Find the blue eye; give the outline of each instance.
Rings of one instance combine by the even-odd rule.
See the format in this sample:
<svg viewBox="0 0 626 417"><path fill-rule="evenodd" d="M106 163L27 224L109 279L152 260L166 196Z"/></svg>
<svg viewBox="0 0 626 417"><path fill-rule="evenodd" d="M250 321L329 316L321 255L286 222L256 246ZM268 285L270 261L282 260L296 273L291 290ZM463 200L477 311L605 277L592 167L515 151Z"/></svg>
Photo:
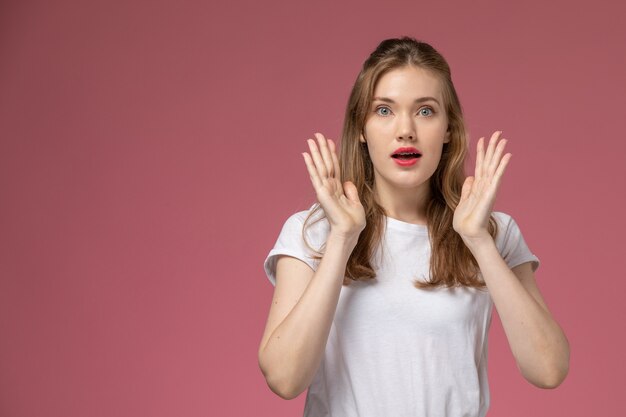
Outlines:
<svg viewBox="0 0 626 417"><path fill-rule="evenodd" d="M384 106L379 106L381 107L376 108L375 113L376 113L382 116L387 116L390 114L390 110L388 107ZM386 111L385 113L381 113L380 111L384 111L382 110Z"/></svg>
<svg viewBox="0 0 626 417"><path fill-rule="evenodd" d="M421 115L425 116L429 116L433 114L433 110L432 109L428 107L425 107L419 110L419 111ZM431 113L424 114L423 111L427 111Z"/></svg>

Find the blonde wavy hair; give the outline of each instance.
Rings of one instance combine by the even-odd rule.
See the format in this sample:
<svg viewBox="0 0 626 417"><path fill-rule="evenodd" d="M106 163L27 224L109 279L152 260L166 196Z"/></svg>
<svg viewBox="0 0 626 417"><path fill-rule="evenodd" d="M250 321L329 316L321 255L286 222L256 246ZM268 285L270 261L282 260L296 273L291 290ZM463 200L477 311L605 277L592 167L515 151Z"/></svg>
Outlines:
<svg viewBox="0 0 626 417"><path fill-rule="evenodd" d="M373 279L377 276L370 260L380 244L384 230L385 210L375 201L373 166L365 143L358 141L363 131L377 81L390 70L410 65L430 71L441 81L444 106L449 121L450 141L444 144L440 162L430 181L431 198L427 204L426 215L431 248L431 255L428 280L414 279L414 286L419 289L442 287L466 286L483 289L487 286L479 277L478 263L452 226L454 211L460 201L461 189L465 179L464 166L468 151L468 139L460 102L452 81L450 68L443 56L427 43L406 36L401 38L387 39L381 42L364 63L352 89L346 110L340 146L341 182L352 181L355 185L365 211L366 226L359 236L358 241L347 262L343 285L347 285L352 281ZM323 209L317 202L303 223L302 236L307 246L318 254L314 258L321 259L325 245L318 249L312 248L306 239L305 229L325 218L324 214L313 223L309 223L315 213ZM495 238L498 228L493 214L489 221L488 232Z"/></svg>

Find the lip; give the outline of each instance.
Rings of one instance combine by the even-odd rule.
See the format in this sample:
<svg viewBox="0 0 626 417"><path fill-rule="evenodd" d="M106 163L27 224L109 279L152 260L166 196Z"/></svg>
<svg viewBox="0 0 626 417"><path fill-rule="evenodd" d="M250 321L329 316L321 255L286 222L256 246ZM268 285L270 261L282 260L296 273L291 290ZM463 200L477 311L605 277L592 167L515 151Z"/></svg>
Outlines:
<svg viewBox="0 0 626 417"><path fill-rule="evenodd" d="M420 155L422 154L421 151L420 151L414 147L401 147L397 149L390 155L393 156L394 154L401 153L419 153Z"/></svg>
<svg viewBox="0 0 626 417"><path fill-rule="evenodd" d="M414 165L418 161L422 154L419 150L413 147L402 147L397 149L393 152L391 156L395 163L401 166L410 166ZM393 158L393 154L394 155L398 153L417 153L421 155L417 158L403 159Z"/></svg>
<svg viewBox="0 0 626 417"><path fill-rule="evenodd" d="M401 166L409 166L413 165L418 162L419 158L403 159L392 158L396 164L400 165Z"/></svg>

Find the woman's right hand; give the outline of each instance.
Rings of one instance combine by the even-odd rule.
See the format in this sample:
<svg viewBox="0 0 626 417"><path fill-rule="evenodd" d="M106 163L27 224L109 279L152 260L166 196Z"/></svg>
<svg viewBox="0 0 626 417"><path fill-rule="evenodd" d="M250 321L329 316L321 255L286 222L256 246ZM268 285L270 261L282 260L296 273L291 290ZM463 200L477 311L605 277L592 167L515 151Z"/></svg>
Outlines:
<svg viewBox="0 0 626 417"><path fill-rule="evenodd" d="M320 133L316 133L317 143L312 139L307 140L311 154L302 153L318 200L324 211L331 227L331 233L341 237L356 241L359 235L366 225L365 212L359 198L357 188L351 181L345 181L342 186L340 168L334 141L327 139Z"/></svg>

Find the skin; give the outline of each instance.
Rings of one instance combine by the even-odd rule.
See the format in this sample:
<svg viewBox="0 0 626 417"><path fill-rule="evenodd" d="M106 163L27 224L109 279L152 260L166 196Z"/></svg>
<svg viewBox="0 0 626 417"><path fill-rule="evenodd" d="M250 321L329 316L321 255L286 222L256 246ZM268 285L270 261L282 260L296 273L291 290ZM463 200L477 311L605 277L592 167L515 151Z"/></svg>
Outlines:
<svg viewBox="0 0 626 417"><path fill-rule="evenodd" d="M504 152L507 140L501 137L502 131L495 131L485 148L485 137L477 141L477 157L474 175L467 177L463 185L461 199L454 213L453 228L461 237L476 259L503 325L511 351L524 378L537 387L554 388L561 384L569 371L569 344L564 333L552 316L537 286L530 261L510 269L501 256L487 228L500 183L512 154ZM439 162L443 145L448 141L447 118L442 107L431 101L415 105L414 100L430 95L443 103L439 81L426 71L413 67L404 67L389 72L380 78L373 96L393 98L394 103L375 102L372 111L377 112L366 119L365 136L360 139L367 142L370 156L374 165L376 194L380 204L395 218L411 223L425 224L424 208L428 198L428 182ZM356 188L351 182L340 183L341 174L334 141L316 132L316 141L308 139L310 154L304 152L303 156L318 199L328 217L332 236L355 242L365 225L365 216ZM389 157L399 146L414 146L424 154L421 160L411 167L400 167ZM432 107L435 112L423 111L424 107Z"/></svg>
<svg viewBox="0 0 626 417"><path fill-rule="evenodd" d="M537 286L530 261L510 269L496 248L495 242L487 230L488 219L493 207L502 176L511 157L510 152L503 156L506 140L499 140L502 132L498 131L492 135L486 150L484 148L484 138L480 138L477 145L477 157L475 175L467 177L463 185L461 200L454 213L453 226L477 260L481 272L499 315L510 347L518 367L524 378L534 385L541 388L555 388L563 382L569 370L569 343L563 331L551 314Z"/></svg>
<svg viewBox="0 0 626 417"><path fill-rule="evenodd" d="M428 71L411 66L407 66L387 72L378 81L374 90L374 99L364 127L365 136L361 136L360 141L366 143L374 168L374 187L378 201L385 209L389 216L409 223L426 224L425 206L429 198L429 180L438 166L441 157L443 145L449 142L448 122L439 80ZM397 148L411 146L417 148L423 154L415 165L407 167L399 166L390 156ZM433 97L426 101L414 102L427 97ZM384 100L393 100L393 104Z"/></svg>
<svg viewBox="0 0 626 417"><path fill-rule="evenodd" d="M276 263L276 285L268 318L259 349L259 365L271 390L284 399L295 398L307 389L320 365L341 291L346 264L365 225L365 214L355 186L350 181L340 183L341 176L335 142L316 132L315 139L308 139L310 153L302 154L319 202L324 210L330 226L325 253L315 271L302 261L290 256L280 256ZM529 261L510 270L496 248L495 243L487 231L488 220L503 173L511 157L510 153L504 154L506 140L501 138L501 132L494 132L486 148L484 138L478 140L475 174L465 180L460 202L454 214L453 228L461 237L476 259L500 317L512 352L521 373L531 383L542 388L554 388L562 382L568 372L569 362L569 346L565 335L550 313L536 285ZM378 81L386 88L375 90L383 96L395 95L389 111L380 111L366 120L365 137L375 168L375 189L380 204L397 219L418 224L425 222L423 208L428 196L427 183L441 157L441 148L447 139L445 116L440 112L436 117L414 105L414 99L429 95L441 98L438 84L424 71L405 71L401 69L387 74ZM411 167L400 167L388 156L400 146L414 146L424 153L424 159Z"/></svg>

